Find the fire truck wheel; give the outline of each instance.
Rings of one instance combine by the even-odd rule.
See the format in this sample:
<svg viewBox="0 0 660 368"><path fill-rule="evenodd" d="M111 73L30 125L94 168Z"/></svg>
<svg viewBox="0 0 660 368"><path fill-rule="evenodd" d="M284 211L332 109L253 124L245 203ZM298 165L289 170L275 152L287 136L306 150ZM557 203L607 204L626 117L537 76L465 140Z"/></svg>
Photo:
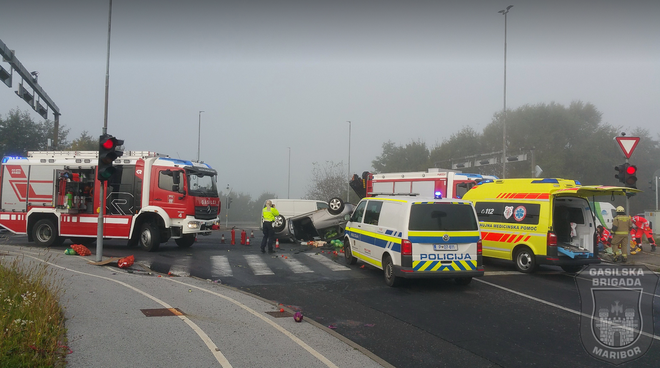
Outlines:
<svg viewBox="0 0 660 368"><path fill-rule="evenodd" d="M139 243L140 247L147 251L151 252L157 250L160 244L160 231L157 225L151 222L147 222L142 224L140 234L140 239Z"/></svg>
<svg viewBox="0 0 660 368"><path fill-rule="evenodd" d="M58 236L57 228L52 220L48 219L40 219L35 225L32 230L32 236L35 242L39 245L47 247L53 246L57 246L62 244L64 239Z"/></svg>
<svg viewBox="0 0 660 368"><path fill-rule="evenodd" d="M329 206L328 210L330 214L334 215L338 215L339 214L343 211L345 206L344 202L341 198L337 197L333 197L328 201Z"/></svg>
<svg viewBox="0 0 660 368"><path fill-rule="evenodd" d="M280 232L284 230L286 225L286 220L283 215L278 215L274 220L272 225L275 232Z"/></svg>
<svg viewBox="0 0 660 368"><path fill-rule="evenodd" d="M527 247L521 247L515 254L514 260L516 269L520 272L525 273L530 273L534 272L537 266L536 259L534 254L532 250Z"/></svg>
<svg viewBox="0 0 660 368"><path fill-rule="evenodd" d="M344 250L345 260L348 265L353 265L357 263L357 258L354 257L351 250L350 243L348 239L344 239Z"/></svg>
<svg viewBox="0 0 660 368"><path fill-rule="evenodd" d="M184 235L183 237L176 239L175 240L175 241L178 246L183 248L187 248L193 245L195 241L195 236L193 235Z"/></svg>

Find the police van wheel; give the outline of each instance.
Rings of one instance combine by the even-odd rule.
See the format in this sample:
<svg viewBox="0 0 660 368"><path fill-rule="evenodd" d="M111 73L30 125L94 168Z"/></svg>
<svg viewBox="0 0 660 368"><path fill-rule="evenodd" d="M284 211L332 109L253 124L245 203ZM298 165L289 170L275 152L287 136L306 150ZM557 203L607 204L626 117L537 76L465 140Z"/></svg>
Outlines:
<svg viewBox="0 0 660 368"><path fill-rule="evenodd" d="M64 239L58 236L58 231L56 226L52 220L48 219L40 219L34 226L32 230L32 238L38 245L47 247L54 246L58 246L62 244Z"/></svg>
<svg viewBox="0 0 660 368"><path fill-rule="evenodd" d="M394 275L394 269L393 264L391 259L388 255L384 260L383 264L383 268L385 281L388 286L393 287L397 286L401 284L401 278Z"/></svg>
<svg viewBox="0 0 660 368"><path fill-rule="evenodd" d="M534 272L537 266L536 259L534 253L528 247L523 247L515 253L515 267L519 272L528 273Z"/></svg>
<svg viewBox="0 0 660 368"><path fill-rule="evenodd" d="M284 230L286 226L286 220L283 215L278 215L274 220L272 224L273 230L276 232L280 232Z"/></svg>
<svg viewBox="0 0 660 368"><path fill-rule="evenodd" d="M352 250L350 246L350 242L348 239L344 239L344 252L346 263L349 265L355 265L357 262L357 258L353 257Z"/></svg>
<svg viewBox="0 0 660 368"><path fill-rule="evenodd" d="M570 273L576 273L580 271L585 266L583 265L568 265L566 266L561 266L561 267L565 272Z"/></svg>
<svg viewBox="0 0 660 368"><path fill-rule="evenodd" d="M471 283L472 279L472 277L462 277L458 278L455 278L454 281L457 285L467 285Z"/></svg>
<svg viewBox="0 0 660 368"><path fill-rule="evenodd" d="M338 197L334 197L329 200L328 205L329 205L328 212L333 215L337 215L341 213L344 209L345 205L342 199Z"/></svg>
<svg viewBox="0 0 660 368"><path fill-rule="evenodd" d="M156 224L150 222L146 222L141 226L140 237L139 243L140 247L147 251L151 252L157 250L160 244L160 232Z"/></svg>

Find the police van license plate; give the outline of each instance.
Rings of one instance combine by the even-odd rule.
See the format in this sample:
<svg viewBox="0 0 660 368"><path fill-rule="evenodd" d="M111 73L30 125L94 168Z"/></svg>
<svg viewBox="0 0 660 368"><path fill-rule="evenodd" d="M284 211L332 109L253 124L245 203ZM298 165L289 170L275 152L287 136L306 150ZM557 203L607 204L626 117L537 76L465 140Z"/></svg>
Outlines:
<svg viewBox="0 0 660 368"><path fill-rule="evenodd" d="M458 245L456 244L434 244L433 246L435 251L457 251L458 249Z"/></svg>

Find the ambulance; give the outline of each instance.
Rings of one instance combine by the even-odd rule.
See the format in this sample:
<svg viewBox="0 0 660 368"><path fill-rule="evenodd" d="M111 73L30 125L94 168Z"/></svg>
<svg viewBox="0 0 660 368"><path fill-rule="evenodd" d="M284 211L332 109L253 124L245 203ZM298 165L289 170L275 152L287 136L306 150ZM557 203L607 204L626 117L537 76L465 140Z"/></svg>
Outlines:
<svg viewBox="0 0 660 368"><path fill-rule="evenodd" d="M586 265L600 262L597 252L596 239L596 229L597 223L591 203L599 196L620 196L641 191L633 188L609 186L583 186L577 181L564 179L548 178L540 179L527 178L523 179L500 179L474 186L463 198L473 202L481 225L483 248L483 256L487 257L514 261L517 270L526 273L533 272L540 264L560 266L565 272L576 272Z"/></svg>

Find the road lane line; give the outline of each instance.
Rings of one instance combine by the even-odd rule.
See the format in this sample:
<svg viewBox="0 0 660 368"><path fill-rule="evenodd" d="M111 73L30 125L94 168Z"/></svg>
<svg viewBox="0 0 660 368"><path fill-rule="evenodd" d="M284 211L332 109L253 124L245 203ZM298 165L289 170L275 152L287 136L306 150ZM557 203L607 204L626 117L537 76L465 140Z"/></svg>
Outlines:
<svg viewBox="0 0 660 368"><path fill-rule="evenodd" d="M313 348L284 328L258 312L230 297L193 285L188 284L181 281L170 278L164 280L166 280L185 285L191 288L195 288L201 291L206 292L229 301L270 325L277 330L288 337L327 366L333 368L339 368L319 352Z"/></svg>
<svg viewBox="0 0 660 368"><path fill-rule="evenodd" d="M128 284L111 278L87 273L60 266L33 256L22 253L26 256L47 264L51 266L59 268L66 271L110 281L126 287L152 300L161 305L165 308L172 309L173 307L167 303L159 299L154 296ZM223 368L232 368L232 366L226 358L220 351L220 350L204 331L192 321L184 315L176 316L186 323L202 340Z"/></svg>
<svg viewBox="0 0 660 368"><path fill-rule="evenodd" d="M292 258L286 258L280 257L281 260L290 268L292 272L297 273L312 273L315 271L313 271L308 267L296 259Z"/></svg>
<svg viewBox="0 0 660 368"><path fill-rule="evenodd" d="M567 308L557 304L519 292L496 284L489 282L483 280L478 278L473 278L473 280L512 293L522 297L530 299L552 307L560 309L576 315L585 317L593 320L597 319L594 316ZM656 340L660 340L660 336L653 335L642 331L640 331L642 335L652 338Z"/></svg>
<svg viewBox="0 0 660 368"><path fill-rule="evenodd" d="M266 264L263 260L262 256L256 255L243 255L255 275L274 275L274 273Z"/></svg>
<svg viewBox="0 0 660 368"><path fill-rule="evenodd" d="M233 272L229 263L227 256L213 256L210 258L212 265L211 271L212 275L218 275L224 277L233 277Z"/></svg>
<svg viewBox="0 0 660 368"><path fill-rule="evenodd" d="M319 262L333 271L343 271L350 270L350 268L337 263L322 255L313 253L305 253L306 255L315 260Z"/></svg>

